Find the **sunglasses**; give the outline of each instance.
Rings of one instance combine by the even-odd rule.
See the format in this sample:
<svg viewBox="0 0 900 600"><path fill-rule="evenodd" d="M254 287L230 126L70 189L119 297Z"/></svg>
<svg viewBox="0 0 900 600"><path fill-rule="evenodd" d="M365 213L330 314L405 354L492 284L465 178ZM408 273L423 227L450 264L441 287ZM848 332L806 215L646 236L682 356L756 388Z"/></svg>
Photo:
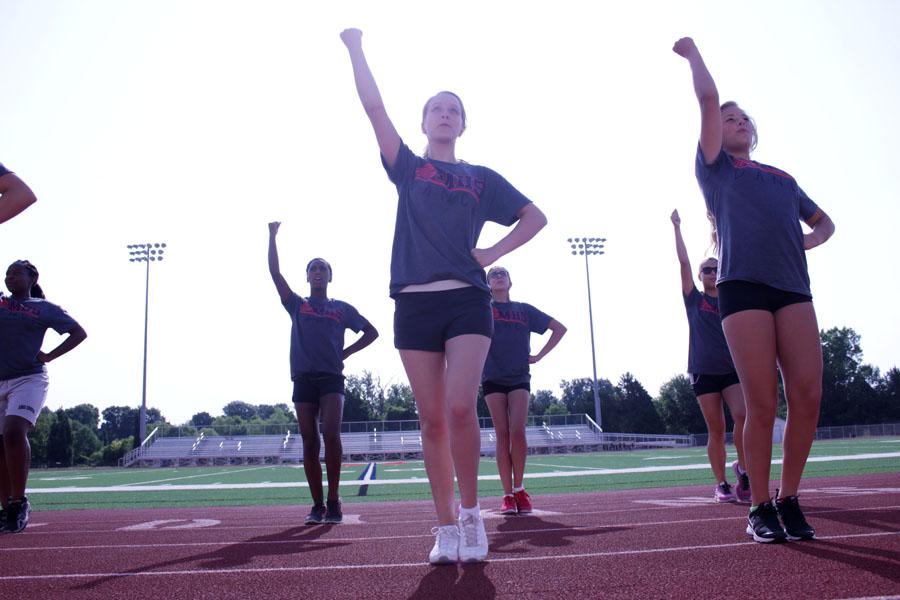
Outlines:
<svg viewBox="0 0 900 600"><path fill-rule="evenodd" d="M713 267L707 266L708 267L703 267L701 270L702 273L706 275L714 273L717 273L717 267Z"/></svg>
<svg viewBox="0 0 900 600"><path fill-rule="evenodd" d="M489 278L506 277L508 277L508 272L504 270L494 270L489 274Z"/></svg>

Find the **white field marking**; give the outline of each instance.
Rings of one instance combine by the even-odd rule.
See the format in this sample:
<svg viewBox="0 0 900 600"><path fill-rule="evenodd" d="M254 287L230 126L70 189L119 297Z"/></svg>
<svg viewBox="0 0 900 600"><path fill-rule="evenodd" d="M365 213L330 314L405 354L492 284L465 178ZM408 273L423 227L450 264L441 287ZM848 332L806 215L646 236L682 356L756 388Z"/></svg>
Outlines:
<svg viewBox="0 0 900 600"><path fill-rule="evenodd" d="M194 519L190 520L182 519L171 519L167 520L156 520L119 528L116 531L135 531L158 530L173 530L194 529L215 526L221 524L221 521L214 519ZM175 523L182 523L179 525L172 525Z"/></svg>
<svg viewBox="0 0 900 600"><path fill-rule="evenodd" d="M698 455L682 455L678 456L661 456L647 457L642 459L646 461L657 460L672 460L688 458L694 458Z"/></svg>
<svg viewBox="0 0 900 600"><path fill-rule="evenodd" d="M25 547L0 547L0 555L5 552L58 551L69 551L83 549L154 548L245 545L290 544L301 542L308 544L342 542L381 542L387 540L433 538L433 534L399 535L356 537L332 537L313 540L276 540L256 541L242 540L198 542L82 545ZM528 529L518 530L514 533L525 535L535 533L566 532L588 530L605 530L609 529L666 526L740 520L745 522L744 514L722 517L710 517L660 521L615 523L604 525L577 525L552 528ZM900 509L898 505L851 509L844 508L815 511L806 511L806 514L827 514L837 512L864 512L894 510ZM92 531L52 532L53 536L64 533L83 534L110 533L110 531ZM219 530L233 530L260 529L260 527L244 526L236 527L223 525ZM585 512L581 513L557 513L561 516L579 516L603 514L598 512ZM433 518L426 521L404 521L399 524L434 523ZM508 532L494 531L487 531L487 537L504 535ZM355 522L351 524L374 526L369 522ZM283 528L285 524L278 524L267 528Z"/></svg>
<svg viewBox="0 0 900 600"><path fill-rule="evenodd" d="M423 471L427 470L423 467L418 467L416 468L402 469L398 469L394 468L390 469L386 468L382 470L385 472L404 472L419 471Z"/></svg>
<svg viewBox="0 0 900 600"><path fill-rule="evenodd" d="M484 519L495 519L518 518L516 515L504 515L499 512L499 509L490 509L488 510L481 510ZM538 517L557 516L564 514L559 512L534 509L530 513L523 515L523 517L530 516Z"/></svg>
<svg viewBox="0 0 900 600"><path fill-rule="evenodd" d="M844 487L829 487L805 489L801 491L805 494L808 493L828 493L835 494L839 496L846 495L868 495L897 493L900 492L900 488L863 488L846 486Z"/></svg>
<svg viewBox="0 0 900 600"><path fill-rule="evenodd" d="M635 503L645 504L657 506L672 507L676 508L682 507L716 503L714 499L710 497L682 497L680 498L661 499L641 500L634 500Z"/></svg>
<svg viewBox="0 0 900 600"><path fill-rule="evenodd" d="M80 480L91 479L91 476L71 476L69 477L44 477L34 478L34 480L39 481L59 481Z"/></svg>
<svg viewBox="0 0 900 600"><path fill-rule="evenodd" d="M183 575L189 576L251 573L284 573L363 570L367 569L432 568L424 562L412 563L384 563L294 567L174 570L153 571L90 573L72 573L32 575L0 576L0 581L77 579L90 578L151 577ZM632 556L678 552L703 551L754 546L758 542L750 541L732 543L655 548L632 550L612 551L536 556L493 558L487 562L492 563L523 562L537 562L578 559L590 559L619 556ZM817 537L818 540L843 540L900 535L900 531L869 533Z"/></svg>
<svg viewBox="0 0 900 600"><path fill-rule="evenodd" d="M173 481L189 479L218 476L235 473L239 473L253 471L264 469L271 469L278 465L268 465L266 466L245 468L228 471L216 471L209 473L194 474L185 476L155 480L131 483L132 484L121 484L122 487L133 486L146 485Z"/></svg>
<svg viewBox="0 0 900 600"><path fill-rule="evenodd" d="M280 482L268 484L252 483L226 483L174 485L165 487L148 485L125 485L102 487L62 487L29 489L25 491L30 494L61 493L96 493L174 490L183 491L187 490L285 488L308 488L308 482ZM579 471L568 471L527 473L523 476L528 479L539 479L563 477L571 477L693 470L709 470L708 462L694 464L639 467L616 469L586 469ZM900 457L900 452L872 453L854 455L821 456L809 457L808 462L828 462L854 460L865 460ZM428 479L423 477L414 477L405 479L377 479L366 482L359 480L353 481L349 480L340 482L345 486L362 485L403 485L428 483ZM499 481L499 474L478 476L478 481ZM782 459L775 459L771 464L782 464Z"/></svg>
<svg viewBox="0 0 900 600"><path fill-rule="evenodd" d="M540 466L554 468L575 469L579 470L583 470L586 468L582 465L580 466L564 465L559 465L542 463L531 461L527 461L527 466ZM593 469L599 472L605 472L610 471L607 469Z"/></svg>

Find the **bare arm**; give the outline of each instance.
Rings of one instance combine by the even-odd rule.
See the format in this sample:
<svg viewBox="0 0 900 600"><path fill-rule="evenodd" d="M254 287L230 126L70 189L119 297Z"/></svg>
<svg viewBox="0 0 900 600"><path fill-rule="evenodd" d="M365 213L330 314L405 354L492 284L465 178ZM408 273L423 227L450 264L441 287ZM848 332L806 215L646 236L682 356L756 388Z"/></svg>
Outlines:
<svg viewBox="0 0 900 600"><path fill-rule="evenodd" d="M269 271L277 290L282 303L286 303L292 294L292 291L285 279L280 272L280 268L276 240L277 233L280 226L280 222L273 222L268 224L269 230L268 261Z"/></svg>
<svg viewBox="0 0 900 600"><path fill-rule="evenodd" d="M394 166L401 144L401 139L387 113L375 80L368 65L361 44L362 31L356 29L347 29L340 34L341 38L348 50L353 70L356 87L362 105L372 125L381 153L389 168Z"/></svg>
<svg viewBox="0 0 900 600"><path fill-rule="evenodd" d="M693 277L687 251L680 228L681 221L677 209L671 214L671 219L674 227L676 251L680 266L681 285L683 294L686 296L692 292L694 288Z"/></svg>
<svg viewBox="0 0 900 600"><path fill-rule="evenodd" d="M0 177L0 223L4 222L14 217L36 202L36 196L24 181L12 173L8 173Z"/></svg>
<svg viewBox="0 0 900 600"><path fill-rule="evenodd" d="M550 338L538 354L529 357L529 363L532 364L536 363L549 353L560 341L567 331L567 328L556 320L552 320L547 327L552 331Z"/></svg>
<svg viewBox="0 0 900 600"><path fill-rule="evenodd" d="M87 336L86 332L80 325L76 325L72 330L68 332L68 337L54 349L47 353L39 352L37 356L38 360L42 363L47 363L57 358L73 349L85 340Z"/></svg>
<svg viewBox="0 0 900 600"><path fill-rule="evenodd" d="M355 342L343 350L343 359L345 360L350 356L368 346L378 338L379 334L377 330L369 323L363 330L362 336Z"/></svg>
<svg viewBox="0 0 900 600"><path fill-rule="evenodd" d="M486 249L475 248L470 252L482 267L487 267L501 258L532 239L547 223L546 215L533 203L528 203L517 212L518 221L513 229L504 237L491 247Z"/></svg>
<svg viewBox="0 0 900 600"><path fill-rule="evenodd" d="M807 225L812 228L812 231L804 236L803 242L805 250L809 250L826 242L833 234L835 230L835 225L829 216L819 208L810 219L806 220Z"/></svg>
<svg viewBox="0 0 900 600"><path fill-rule="evenodd" d="M707 164L712 163L719 154L722 146L722 124L718 93L715 83L704 62L702 57L693 40L688 37L678 39L672 50L686 59L691 67L694 89L701 109L701 123L700 146Z"/></svg>

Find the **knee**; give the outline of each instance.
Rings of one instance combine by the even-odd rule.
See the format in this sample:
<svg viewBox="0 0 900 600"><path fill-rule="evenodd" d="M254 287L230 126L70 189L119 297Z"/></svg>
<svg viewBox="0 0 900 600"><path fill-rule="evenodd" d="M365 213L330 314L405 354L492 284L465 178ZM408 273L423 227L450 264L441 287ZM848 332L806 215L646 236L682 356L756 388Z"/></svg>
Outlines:
<svg viewBox="0 0 900 600"><path fill-rule="evenodd" d="M511 442L515 444L522 444L526 443L526 433L524 428L514 428L510 430L509 435Z"/></svg>
<svg viewBox="0 0 900 600"><path fill-rule="evenodd" d="M326 447L329 446L341 446L341 437L339 432L335 431L327 431L323 432L323 436Z"/></svg>
<svg viewBox="0 0 900 600"><path fill-rule="evenodd" d="M318 453L320 448L320 441L318 435L308 435L303 437L303 447L304 453Z"/></svg>
<svg viewBox="0 0 900 600"><path fill-rule="evenodd" d="M422 434L430 439L434 439L444 437L448 435L448 427L447 420L441 416L429 416L427 417L420 417L420 426Z"/></svg>
<svg viewBox="0 0 900 600"><path fill-rule="evenodd" d="M467 423L476 419L476 412L474 403L464 402L451 403L449 410L450 419L456 424L463 423Z"/></svg>

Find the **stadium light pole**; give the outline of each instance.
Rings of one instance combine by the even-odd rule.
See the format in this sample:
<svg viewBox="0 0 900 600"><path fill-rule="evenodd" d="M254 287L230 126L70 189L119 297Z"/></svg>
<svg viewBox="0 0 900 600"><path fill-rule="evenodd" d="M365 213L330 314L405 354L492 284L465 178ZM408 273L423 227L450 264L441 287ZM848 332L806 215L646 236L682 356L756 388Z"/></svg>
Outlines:
<svg viewBox="0 0 900 600"><path fill-rule="evenodd" d="M589 265L589 257L604 254L604 244L607 238L591 237L576 237L566 240L570 243L572 255L583 255L585 260L590 330L593 374L593 394L596 422L602 432L603 427L599 395L597 374L595 344L594 333Z"/></svg>
<svg viewBox="0 0 900 600"><path fill-rule="evenodd" d="M129 261L136 263L142 262L146 263L145 286L145 310L144 333L143 360L142 401L139 416L139 435L141 444L146 437L146 416L147 404L146 400L148 331L149 287L149 270L151 262L162 261L166 243L143 243L141 244L131 244L127 245L129 252Z"/></svg>

